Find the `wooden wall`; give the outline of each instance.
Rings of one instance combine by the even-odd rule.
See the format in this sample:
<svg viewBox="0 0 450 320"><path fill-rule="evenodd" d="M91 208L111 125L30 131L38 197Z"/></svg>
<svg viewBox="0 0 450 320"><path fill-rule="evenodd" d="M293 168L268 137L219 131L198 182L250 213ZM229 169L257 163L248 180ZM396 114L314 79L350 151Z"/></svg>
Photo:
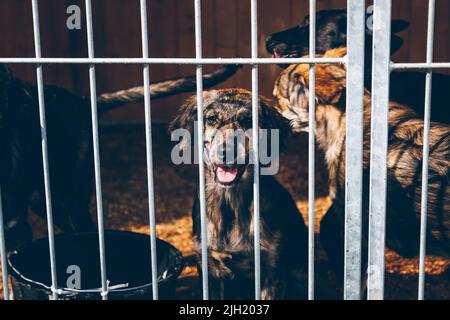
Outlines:
<svg viewBox="0 0 450 320"><path fill-rule="evenodd" d="M203 0L203 48L205 57L250 57L250 0ZM93 0L93 7L95 42L95 53L97 57L137 57L141 56L139 6L139 0ZM152 57L194 57L194 13L193 0L148 0L149 15L150 51ZM44 57L87 57L84 15L81 30L70 31L65 26L67 6L77 4L84 10L84 0L40 0L42 51ZM34 52L31 6L31 0L3 0L0 9L0 32L2 39L0 47L0 56L5 57L19 56L32 57ZM393 59L399 62L419 62L425 59L427 0L393 0L393 15L410 21L410 27L401 34L405 40L404 46ZM268 57L264 47L264 39L267 34L297 24L308 13L308 0L259 0L259 56ZM142 83L142 72L140 66L110 65L97 67L98 92L111 91ZM44 67L44 76L47 83L60 85L81 95L89 94L87 66L53 65ZM435 61L450 61L449 27L450 23L450 2L446 0L437 0L436 17ZM186 95L182 95L153 102L153 117L158 120L167 121L173 116ZM193 66L161 65L151 67L151 81L195 73ZM106 115L103 119L109 121L143 121L142 105L133 105L128 107L115 110ZM279 71L277 66L260 66L260 90L262 94L271 95L273 81ZM250 68L247 66L222 86L226 87L235 86L251 88ZM35 83L35 74L33 66L14 65L10 66L18 76ZM317 10L345 6L347 0L317 0Z"/></svg>

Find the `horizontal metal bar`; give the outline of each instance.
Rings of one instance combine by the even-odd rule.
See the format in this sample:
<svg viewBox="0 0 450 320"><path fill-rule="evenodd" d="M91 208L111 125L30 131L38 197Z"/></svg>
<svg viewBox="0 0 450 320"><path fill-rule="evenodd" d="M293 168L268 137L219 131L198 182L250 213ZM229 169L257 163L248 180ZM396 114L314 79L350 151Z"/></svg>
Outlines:
<svg viewBox="0 0 450 320"><path fill-rule="evenodd" d="M205 65L214 64L301 64L299 63L312 64L345 63L346 61L345 57L343 58L21 58L12 57L8 58L0 58L0 63L15 64L194 64L201 64Z"/></svg>
<svg viewBox="0 0 450 320"><path fill-rule="evenodd" d="M433 69L450 69L450 62L438 62L428 63L424 62L426 63L392 63L390 67L392 71L393 70L401 70L420 69L430 70Z"/></svg>

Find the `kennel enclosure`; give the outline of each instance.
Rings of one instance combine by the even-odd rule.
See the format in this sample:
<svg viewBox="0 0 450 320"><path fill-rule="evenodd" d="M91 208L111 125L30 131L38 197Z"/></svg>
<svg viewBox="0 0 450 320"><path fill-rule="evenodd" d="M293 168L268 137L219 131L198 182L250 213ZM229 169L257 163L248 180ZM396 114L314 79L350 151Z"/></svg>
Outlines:
<svg viewBox="0 0 450 320"><path fill-rule="evenodd" d="M155 64L187 64L196 66L197 88L197 105L203 105L202 96L203 88L202 84L203 66L211 64L246 64L252 66L252 106L253 128L258 127L258 66L262 64L279 64L304 63L310 66L308 174L308 225L309 231L308 298L314 300L314 172L315 150L314 144L315 64L342 63L347 66L346 149L346 194L344 299L361 299L361 265L363 146L363 111L361 107L363 99L366 9L364 1L348 0L347 44L348 54L343 58L315 58L316 20L316 0L309 0L310 19L309 58L258 58L258 0L251 0L251 58L203 58L202 46L201 0L194 0L195 12L195 58L150 58L146 0L140 0L142 51L142 58L95 58L92 4L90 0L85 0L88 49L88 58L42 58L41 48L38 0L32 0L35 58L0 58L0 63L36 65L36 77L38 90L46 203L47 207L47 217L52 298L57 300L60 290L57 279L52 206L46 126L43 64L81 64L89 66L89 76L92 117L96 197L97 201L98 239L101 281L100 295L105 301L113 288L108 287L108 269L106 263L103 215L102 186L100 171L101 158L99 148L96 82L96 64L130 64L141 65L145 95L145 119L148 193L149 206L152 297L158 299L157 251L155 231L155 213L151 124L150 77L149 68ZM420 262L418 298L424 299L428 178L428 164L432 69L450 68L450 63L434 63L432 59L435 9L435 0L429 0L426 63L394 63L390 62L391 14L392 2L388 0L374 0L372 94L371 159L369 215L369 253L368 257L367 294L368 299L384 299L384 259L385 237L388 113L386 106L389 100L389 74L392 70L409 69L422 69L427 71L425 90L426 94L421 203ZM208 281L205 187L205 175L203 163L203 113L198 113L198 132L199 180L202 244L202 291L204 300L209 298ZM255 266L255 299L261 299L260 242L259 235L259 178L256 174L253 185L255 232L254 246ZM8 288L7 268L2 211L0 206L0 241L5 299L11 298ZM255 172L259 172L259 159L258 130L253 130L253 154Z"/></svg>

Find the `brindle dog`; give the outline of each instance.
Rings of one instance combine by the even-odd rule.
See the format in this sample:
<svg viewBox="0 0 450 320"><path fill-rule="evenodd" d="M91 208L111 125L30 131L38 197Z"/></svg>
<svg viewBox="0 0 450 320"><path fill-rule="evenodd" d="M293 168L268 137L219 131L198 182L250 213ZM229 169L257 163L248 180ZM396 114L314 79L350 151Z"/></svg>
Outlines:
<svg viewBox="0 0 450 320"><path fill-rule="evenodd" d="M36 86L14 77L5 66L0 64L0 182L6 233L6 244L10 250L22 242L29 240L31 236L30 227L27 222L28 210L31 207L35 213L46 219L46 208L42 168L41 137L37 91ZM92 186L93 166L90 101L88 97L81 97L55 86L46 85L44 89L47 122L48 146L53 210L55 224L66 232L94 230L94 225L90 219L89 210ZM98 115L127 103L144 101L144 88L139 86L117 92L101 94L98 98ZM195 90L196 86L195 75L150 84L150 92L153 99ZM235 66L227 66L205 75L203 79L206 86L212 86L223 81L235 73L239 67Z"/></svg>
<svg viewBox="0 0 450 320"><path fill-rule="evenodd" d="M328 50L346 46L347 36L347 9L329 9L316 12L316 53L321 54ZM413 108L416 113L423 117L425 96L425 73L414 71L393 71L391 75L390 88L390 99ZM275 57L301 57L308 54L309 44L309 16L297 26L269 35L266 39L266 49ZM433 72L431 120L439 122L450 123L450 114L447 105L450 100L450 75ZM365 87L371 91L372 71L372 44L373 38L372 30L368 28L366 23L365 58ZM400 19L392 19L391 53L393 54L402 46L403 40L396 33L400 32L407 28L409 23Z"/></svg>
<svg viewBox="0 0 450 320"><path fill-rule="evenodd" d="M253 181L254 173L253 166L249 162L251 140L248 135L245 142L239 139L236 144L233 135L238 130L247 131L252 126L251 93L241 89L226 89L205 92L203 110L205 122L204 127L204 144L206 189L208 265L209 269L210 293L212 299L254 299L254 256ZM273 176L260 174L261 259L262 279L262 299L305 298L305 279L307 244L307 232L303 219L290 195L285 188L280 185ZM260 128L280 130L282 138L289 130L287 122L261 97L260 102ZM197 115L196 97L192 97L181 109L180 114L171 124L171 130L186 128L192 132ZM201 273L201 240L199 203L197 195L192 213L195 248L198 260L198 269ZM227 158L229 148L236 149L235 155Z"/></svg>
<svg viewBox="0 0 450 320"><path fill-rule="evenodd" d="M419 247L423 135L424 131L424 122L413 110L406 106L391 101L389 105L389 142L387 164L387 190L386 245L403 256L410 257L417 255ZM339 276L343 275L345 175L345 106L346 70L343 65L322 64L316 66L316 96L317 100L315 120L317 144L324 152L330 180L329 191L333 203L321 223L321 240L330 258L339 272ZM432 122L430 130L428 209L427 234L427 253L448 256L450 252L450 189L449 185L450 149L450 125ZM309 65L292 65L281 74L275 83L274 94L279 100L278 107L282 114L291 121L292 129L296 131L308 131L308 105ZM367 262L366 253L367 248L368 200L369 193L367 181L369 172L370 142L370 126L371 96L369 91L365 90L364 97L364 179L363 250L363 263ZM325 57L343 57L346 53L346 48L326 51Z"/></svg>

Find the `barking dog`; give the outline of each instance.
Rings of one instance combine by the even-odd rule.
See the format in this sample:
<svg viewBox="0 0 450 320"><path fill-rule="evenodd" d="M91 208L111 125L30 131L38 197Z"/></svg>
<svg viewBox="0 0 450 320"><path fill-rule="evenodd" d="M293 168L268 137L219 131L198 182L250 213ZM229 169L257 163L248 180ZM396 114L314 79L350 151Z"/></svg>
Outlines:
<svg viewBox="0 0 450 320"><path fill-rule="evenodd" d="M387 164L387 188L386 245L403 256L410 257L417 255L419 247L421 194L422 158L424 127L423 121L411 108L392 102L389 105L389 142ZM317 100L315 122L317 144L324 151L330 179L329 193L334 203L321 222L321 240L330 258L335 263L340 277L343 273L345 176L345 104L346 71L343 65L316 65L316 94ZM449 125L432 122L430 132L429 175L427 238L427 253L449 256L450 250L450 189L449 185L450 149L450 129ZM280 112L291 121L292 128L297 131L308 131L308 103L309 65L291 65L282 73L275 83L274 94L278 98ZM367 183L369 169L370 145L370 122L371 100L370 92L366 90L364 94L364 176ZM365 182L363 194L364 198L363 231L363 254L366 254L367 244L368 200L369 190ZM324 57L341 57L346 55L346 48L327 51ZM364 264L368 260L363 256Z"/></svg>
<svg viewBox="0 0 450 320"><path fill-rule="evenodd" d="M390 85L390 100L409 106L423 118L425 95L425 73L413 71L392 71ZM317 32L316 41L316 53L321 54L328 50L346 46L347 34L347 14L346 9L331 9L316 12L316 23ZM301 57L308 54L309 44L309 16L301 24L292 28L275 33L266 38L266 49L275 57ZM447 105L450 100L450 76L445 74L433 73L431 120L439 122L450 123L450 115ZM371 91L372 57L372 30L368 29L366 23L365 60L365 87ZM408 27L408 22L398 19L392 19L391 54L395 53L402 45L403 40L395 34L402 31Z"/></svg>
<svg viewBox="0 0 450 320"><path fill-rule="evenodd" d="M29 207L45 219L46 215L42 168L41 135L36 86L25 82L12 76L4 65L0 65L0 179L8 249L14 248L17 244L30 238L30 232L27 220L27 212ZM89 213L93 167L90 103L88 98L79 97L63 89L52 86L44 86L45 95L48 137L48 146L53 207L55 224L65 231L86 231L94 228ZM144 101L143 86L112 93L99 95L98 108L100 115L106 111L127 103ZM195 90L196 84L194 76L153 83L150 88L152 98L159 98L173 94ZM204 76L205 86L212 86L228 78L236 72L237 66L228 66ZM31 200L33 194L38 196Z"/></svg>
<svg viewBox="0 0 450 320"><path fill-rule="evenodd" d="M206 185L207 232L208 259L211 299L241 298L252 299L254 295L254 256L253 185L254 167L249 162L251 146L251 140L248 135L246 141L238 140L237 144L233 135L237 130L247 131L252 126L251 109L251 93L241 89L228 89L205 92L203 110L205 122L204 129L204 145ZM289 193L270 175L260 174L260 190L262 295L262 299L305 298L303 272L306 268L307 232L303 219ZM289 130L287 122L261 98L260 103L260 129L279 129L283 137ZM197 114L196 97L192 97L181 109L180 114L171 125L171 130L182 128L192 131ZM194 240L199 266L201 259L201 244L199 202L196 196L193 210Z"/></svg>

